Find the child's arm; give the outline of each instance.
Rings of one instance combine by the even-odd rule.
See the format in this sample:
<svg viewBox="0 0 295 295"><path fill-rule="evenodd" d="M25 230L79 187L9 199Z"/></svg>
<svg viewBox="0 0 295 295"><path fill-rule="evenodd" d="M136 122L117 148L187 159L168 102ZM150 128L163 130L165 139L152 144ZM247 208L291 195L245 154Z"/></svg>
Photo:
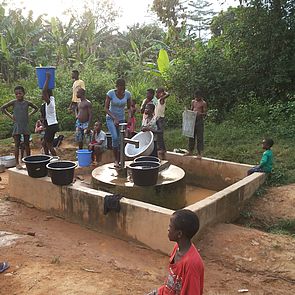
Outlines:
<svg viewBox="0 0 295 295"><path fill-rule="evenodd" d="M48 104L49 100L48 89L48 86L50 77L50 73L48 72L46 72L46 77L44 85L42 90L42 94L45 99L45 100Z"/></svg>
<svg viewBox="0 0 295 295"><path fill-rule="evenodd" d="M261 159L259 166L261 168L263 168L266 164L268 160L268 157L266 153L264 152Z"/></svg>
<svg viewBox="0 0 295 295"><path fill-rule="evenodd" d="M31 108L33 108L33 110L30 114L29 112L29 116L31 116L37 112L39 108L34 104L33 103L29 101L28 103Z"/></svg>
<svg viewBox="0 0 295 295"><path fill-rule="evenodd" d="M164 105L163 104L165 103L165 99L169 97L171 95L167 92L164 92L162 96L160 98L160 104Z"/></svg>
<svg viewBox="0 0 295 295"><path fill-rule="evenodd" d="M6 115L12 120L14 121L13 113L12 115L7 109L12 106L13 106L16 100L12 100L5 104L1 107L1 111Z"/></svg>

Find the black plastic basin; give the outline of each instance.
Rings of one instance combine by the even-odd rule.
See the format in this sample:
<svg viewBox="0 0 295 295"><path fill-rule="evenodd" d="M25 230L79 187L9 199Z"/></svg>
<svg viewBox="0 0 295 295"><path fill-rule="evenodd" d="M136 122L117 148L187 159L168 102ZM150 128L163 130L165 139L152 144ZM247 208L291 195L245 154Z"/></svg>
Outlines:
<svg viewBox="0 0 295 295"><path fill-rule="evenodd" d="M74 178L74 171L77 166L78 165L74 162L68 161L55 161L57 162L52 162L48 164L47 163L47 168L50 173L50 176L53 184L62 186L64 185L68 185L72 183Z"/></svg>
<svg viewBox="0 0 295 295"><path fill-rule="evenodd" d="M31 155L33 156L28 156L23 158L22 160L26 165L26 166L28 173L29 176L35 178L39 178L47 176L47 171L48 173L46 166L50 161L52 158L51 156L47 155Z"/></svg>
<svg viewBox="0 0 295 295"><path fill-rule="evenodd" d="M140 186L151 186L156 184L158 179L158 175L160 164L160 163L148 161L144 161L146 162L134 162L129 165L129 169L132 171L132 176L134 184Z"/></svg>
<svg viewBox="0 0 295 295"><path fill-rule="evenodd" d="M144 162L148 161L149 162L155 162L160 163L161 161L158 157L150 156L141 156L139 157L134 159L134 161L135 163L140 162Z"/></svg>

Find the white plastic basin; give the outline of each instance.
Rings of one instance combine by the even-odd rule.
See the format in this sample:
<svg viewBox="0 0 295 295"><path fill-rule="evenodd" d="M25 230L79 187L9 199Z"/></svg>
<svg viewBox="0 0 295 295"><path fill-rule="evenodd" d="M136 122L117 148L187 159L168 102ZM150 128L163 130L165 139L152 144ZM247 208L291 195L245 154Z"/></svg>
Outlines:
<svg viewBox="0 0 295 295"><path fill-rule="evenodd" d="M137 157L142 155L145 156L150 156L154 148L154 136L152 132L151 131L147 131L145 132L140 132L133 137L131 138L134 140L138 140L139 142L139 146L137 149L134 144L127 143L125 147L125 155L130 158L132 158Z"/></svg>

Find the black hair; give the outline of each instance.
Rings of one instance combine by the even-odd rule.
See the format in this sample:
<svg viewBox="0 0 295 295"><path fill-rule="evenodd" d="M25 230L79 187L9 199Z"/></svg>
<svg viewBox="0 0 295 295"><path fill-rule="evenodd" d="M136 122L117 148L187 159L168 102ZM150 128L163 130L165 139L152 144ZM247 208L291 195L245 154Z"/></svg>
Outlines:
<svg viewBox="0 0 295 295"><path fill-rule="evenodd" d="M154 97L155 91L155 90L151 88L146 90L148 91L147 92L151 93Z"/></svg>
<svg viewBox="0 0 295 295"><path fill-rule="evenodd" d="M18 85L18 87L17 85L14 89L14 92L18 90L21 90L25 95L25 90L23 86Z"/></svg>
<svg viewBox="0 0 295 295"><path fill-rule="evenodd" d="M194 92L195 97L202 97L203 95L203 93L201 89L197 88L195 91L195 94Z"/></svg>
<svg viewBox="0 0 295 295"><path fill-rule="evenodd" d="M266 137L265 142L268 147L272 147L274 143L274 142L271 138L267 138Z"/></svg>
<svg viewBox="0 0 295 295"><path fill-rule="evenodd" d="M47 89L47 92L49 97L52 96L53 96L53 92L52 89Z"/></svg>
<svg viewBox="0 0 295 295"><path fill-rule="evenodd" d="M82 91L81 92L84 97L86 93L86 90L83 88L79 88L78 91Z"/></svg>
<svg viewBox="0 0 295 295"><path fill-rule="evenodd" d="M199 219L197 215L192 211L186 209L182 209L174 212L172 216L173 216L173 223L175 227L176 230L180 230L188 239L192 239L193 236L198 232L199 228Z"/></svg>
<svg viewBox="0 0 295 295"><path fill-rule="evenodd" d="M163 87L159 87L158 89L157 87L157 92L165 92L165 89Z"/></svg>
<svg viewBox="0 0 295 295"><path fill-rule="evenodd" d="M145 108L149 108L153 113L155 109L155 105L153 103L149 103L147 104L146 104Z"/></svg>
<svg viewBox="0 0 295 295"><path fill-rule="evenodd" d="M120 78L118 79L117 79L116 83L116 87L120 86L124 86L124 88L126 84L124 79Z"/></svg>
<svg viewBox="0 0 295 295"><path fill-rule="evenodd" d="M79 76L79 71L77 70L72 70L72 73L77 74L75 75Z"/></svg>

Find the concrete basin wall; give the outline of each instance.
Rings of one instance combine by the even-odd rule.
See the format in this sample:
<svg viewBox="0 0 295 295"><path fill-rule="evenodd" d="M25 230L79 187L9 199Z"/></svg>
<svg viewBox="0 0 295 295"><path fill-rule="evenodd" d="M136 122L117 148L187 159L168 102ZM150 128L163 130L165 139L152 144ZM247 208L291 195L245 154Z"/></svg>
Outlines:
<svg viewBox="0 0 295 295"><path fill-rule="evenodd" d="M204 158L200 159L194 156L184 156L178 153L168 152L166 155L166 159L172 164L180 167L185 170L186 174L186 183L189 184L209 189L219 191L236 182L242 179L247 176L247 172L252 166L250 165L242 164L226 161L212 159L208 158Z"/></svg>
<svg viewBox="0 0 295 295"><path fill-rule="evenodd" d="M61 187L52 184L49 177L39 178L32 178L28 176L26 171L13 168L9 170L9 192L11 197L32 205L39 209L46 211L75 223L79 223L89 228L123 238L135 240L148 246L153 249L169 254L173 245L167 239L167 232L170 216L174 211L172 210L130 199L122 198L120 202L122 210L118 213L113 211L104 216L104 198L108 193L83 186L78 180L73 185ZM225 188L209 197L185 208L196 212L200 220L200 232L195 238L209 226L218 222L228 222L236 219L245 201L250 198L265 180L265 175L261 173L255 173L245 178L246 172L250 166L246 165L203 158L201 160L194 157L186 157L173 153L167 153L167 159L173 164L178 165L186 171L189 176L188 179L191 183L216 190L220 186ZM232 184L233 179L240 180Z"/></svg>
<svg viewBox="0 0 295 295"><path fill-rule="evenodd" d="M11 197L32 205L37 208L48 212L56 216L64 218L69 221L80 224L89 228L95 230L125 239L135 240L148 246L153 249L166 253L171 251L172 244L168 241L167 232L170 216L174 212L171 210L130 199L122 198L120 202L121 208L120 213L109 212L104 216L104 199L107 193L82 186L78 181L72 185L68 186L57 186L51 183L50 177L36 178L32 178L28 176L26 171L13 168L9 170L9 193Z"/></svg>

